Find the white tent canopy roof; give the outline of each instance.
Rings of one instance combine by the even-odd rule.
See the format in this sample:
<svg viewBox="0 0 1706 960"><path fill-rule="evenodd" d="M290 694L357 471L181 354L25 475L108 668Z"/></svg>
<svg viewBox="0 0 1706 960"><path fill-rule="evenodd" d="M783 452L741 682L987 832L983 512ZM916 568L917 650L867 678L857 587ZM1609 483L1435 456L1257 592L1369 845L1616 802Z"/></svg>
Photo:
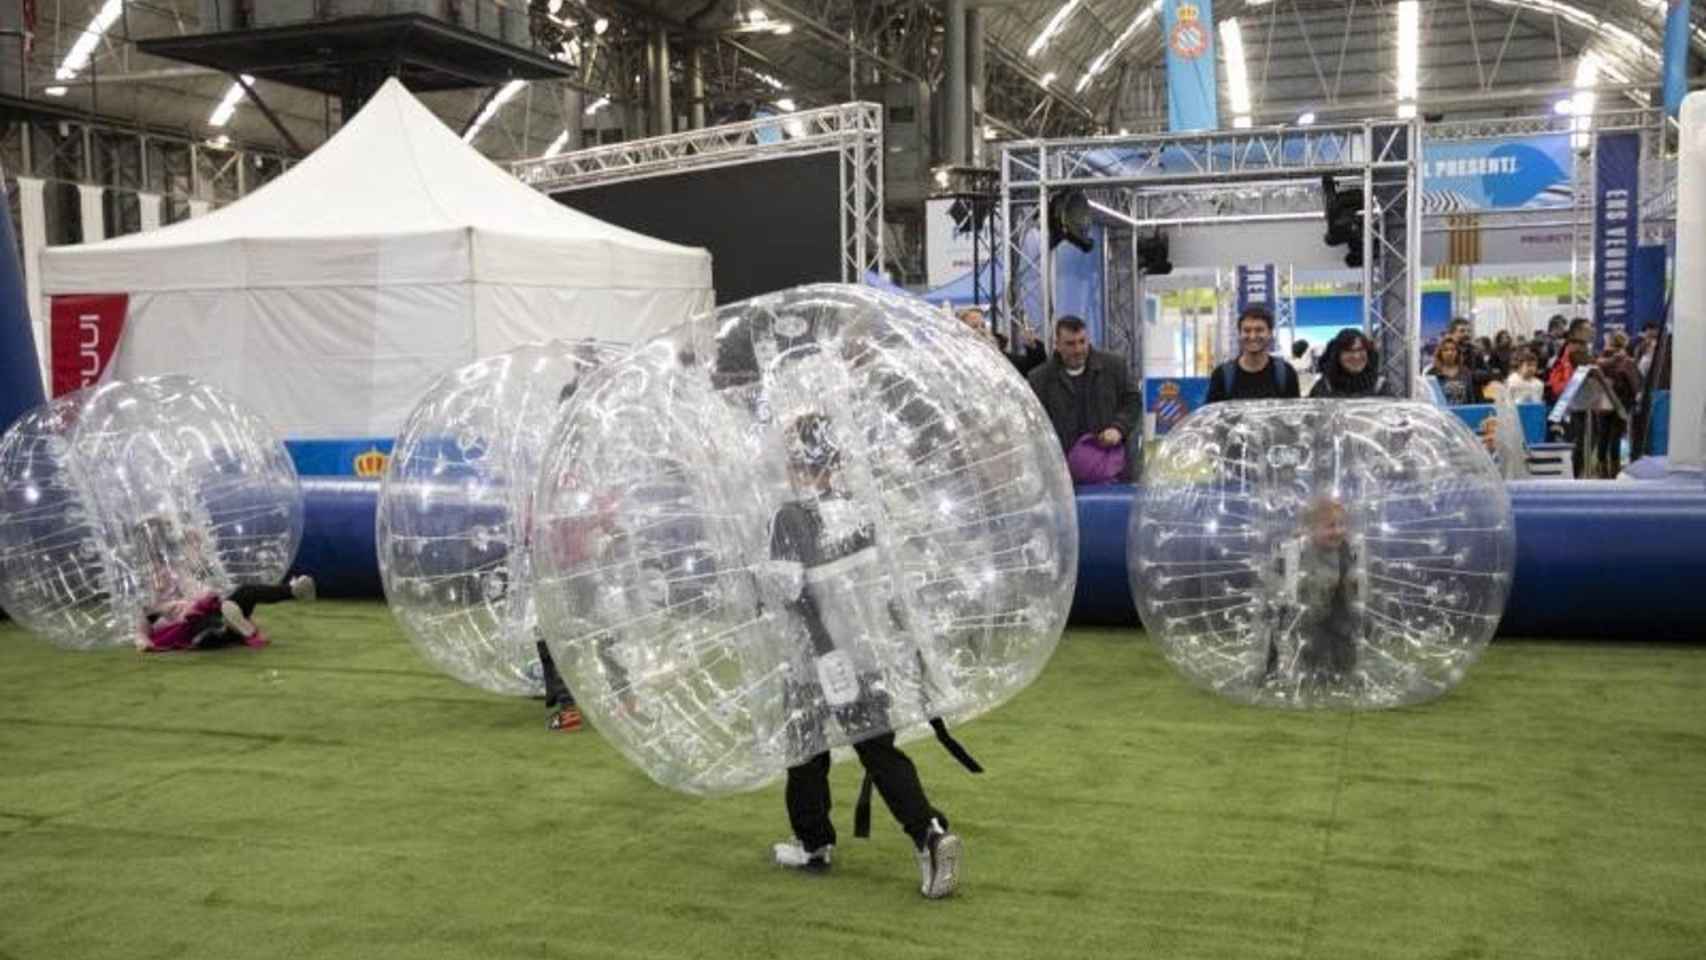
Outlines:
<svg viewBox="0 0 1706 960"><path fill-rule="evenodd" d="M51 248L43 253L43 290L50 294L366 284L475 282L577 288L711 288L710 256L705 251L671 244L616 227L563 206L523 184L469 147L393 79L334 137L284 175L247 198L212 213L159 230L88 245Z"/></svg>

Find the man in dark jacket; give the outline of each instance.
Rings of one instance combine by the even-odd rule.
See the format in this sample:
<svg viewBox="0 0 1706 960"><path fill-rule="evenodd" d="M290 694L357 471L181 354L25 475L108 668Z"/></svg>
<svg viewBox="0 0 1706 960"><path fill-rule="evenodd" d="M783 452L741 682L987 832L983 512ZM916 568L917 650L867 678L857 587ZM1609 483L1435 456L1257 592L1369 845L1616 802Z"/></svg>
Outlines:
<svg viewBox="0 0 1706 960"><path fill-rule="evenodd" d="M1068 314L1056 320L1053 356L1029 372L1028 381L1049 416L1064 451L1069 450L1083 435L1093 435L1098 445L1108 449L1125 444L1137 426L1142 406L1141 392L1133 382L1124 361L1113 354L1092 349L1083 319Z"/></svg>

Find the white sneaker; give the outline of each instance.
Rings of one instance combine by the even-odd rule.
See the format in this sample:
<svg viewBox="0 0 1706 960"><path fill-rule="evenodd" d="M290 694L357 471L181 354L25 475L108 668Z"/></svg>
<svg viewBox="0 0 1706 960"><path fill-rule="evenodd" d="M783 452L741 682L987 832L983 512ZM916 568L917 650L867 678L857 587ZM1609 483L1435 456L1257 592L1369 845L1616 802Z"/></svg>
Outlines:
<svg viewBox="0 0 1706 960"><path fill-rule="evenodd" d="M936 899L948 897L957 890L963 847L961 840L957 835L947 831L938 820L932 819L925 845L917 849L916 853L921 875L921 893L925 898Z"/></svg>
<svg viewBox="0 0 1706 960"><path fill-rule="evenodd" d="M315 600L317 596L317 588L312 576L302 575L289 580L289 587L292 595L296 600L306 602Z"/></svg>
<svg viewBox="0 0 1706 960"><path fill-rule="evenodd" d="M773 849L774 862L780 866L815 873L827 872L831 865L833 845L827 845L812 851L807 851L797 839L774 844Z"/></svg>
<svg viewBox="0 0 1706 960"><path fill-rule="evenodd" d="M239 634L246 640L251 638L256 634L258 629L255 624L244 615L239 605L232 601L227 600L222 603L220 608L225 625Z"/></svg>

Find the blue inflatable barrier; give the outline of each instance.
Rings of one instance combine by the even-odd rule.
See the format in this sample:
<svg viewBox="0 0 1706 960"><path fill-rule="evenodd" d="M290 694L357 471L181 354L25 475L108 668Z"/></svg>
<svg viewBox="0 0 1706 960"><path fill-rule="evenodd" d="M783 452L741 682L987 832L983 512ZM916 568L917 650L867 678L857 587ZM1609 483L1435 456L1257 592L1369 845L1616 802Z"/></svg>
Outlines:
<svg viewBox="0 0 1706 960"><path fill-rule="evenodd" d="M1536 480L1510 483L1517 534L1515 577L1500 635L1650 640L1700 638L1706 610L1706 488L1695 485ZM306 498L305 532L296 570L314 574L326 596L382 597L375 544L378 481L307 476L302 480ZM1138 623L1126 573L1126 535L1135 489L1129 485L1081 489L1077 498L1080 537L1079 574L1070 621L1076 624L1134 626Z"/></svg>
<svg viewBox="0 0 1706 960"><path fill-rule="evenodd" d="M312 476L301 479L305 501L303 538L292 574L307 573L314 576L320 595L332 597L383 597L383 590L378 568L376 544L376 512L380 481Z"/></svg>
<svg viewBox="0 0 1706 960"><path fill-rule="evenodd" d="M44 402L43 386L35 340L31 326L23 276L11 219L3 188L0 188L0 432L4 432L19 416Z"/></svg>

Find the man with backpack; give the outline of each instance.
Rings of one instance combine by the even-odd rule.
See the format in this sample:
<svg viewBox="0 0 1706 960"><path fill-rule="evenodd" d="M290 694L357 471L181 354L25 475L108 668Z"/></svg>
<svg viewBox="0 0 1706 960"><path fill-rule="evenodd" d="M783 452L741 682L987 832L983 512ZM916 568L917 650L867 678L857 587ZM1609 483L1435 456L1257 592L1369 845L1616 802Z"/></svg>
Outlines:
<svg viewBox="0 0 1706 960"><path fill-rule="evenodd" d="M1301 393L1298 375L1288 362L1269 353L1272 340L1273 316L1267 308L1259 305L1245 307L1239 318L1238 327L1240 350L1239 356L1218 366L1211 375L1206 404L1232 400L1281 399L1298 399Z"/></svg>

